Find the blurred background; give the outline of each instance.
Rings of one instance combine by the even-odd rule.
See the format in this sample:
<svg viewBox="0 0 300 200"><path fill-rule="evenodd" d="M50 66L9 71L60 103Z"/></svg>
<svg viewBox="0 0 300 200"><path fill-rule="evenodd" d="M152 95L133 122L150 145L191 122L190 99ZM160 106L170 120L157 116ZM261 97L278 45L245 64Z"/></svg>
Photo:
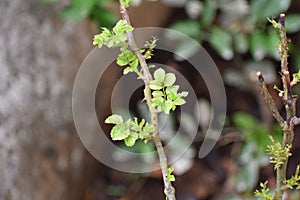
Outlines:
<svg viewBox="0 0 300 200"><path fill-rule="evenodd" d="M129 174L110 169L92 157L83 146L76 132L72 116L72 89L75 76L80 64L93 48L92 43L93 35L99 32L102 26L111 28L119 18L118 1L108 0L26 0L0 0L0 162L0 199L9 200L46 200L69 199L73 200L154 199L164 199L160 171L155 171L148 174ZM208 52L218 67L224 80L227 96L227 108L226 123L221 136L212 152L205 158L199 159L198 152L203 140L211 114L210 100L206 85L200 75L195 72L188 62L182 60L170 53L157 51L152 61L168 65L177 70L189 80L199 99L195 113L186 113L183 121L184 133L189 138L189 127L197 127L198 133L192 145L184 155L174 164L176 177L175 187L179 200L217 199L253 199L252 194L260 181L268 180L271 187L275 184L273 166L269 164L264 148L269 144L268 133L280 140L281 132L261 98L255 76L257 69L262 71L279 110L283 111L281 102L277 95L277 91L272 89L275 84L280 88L280 65L277 47L278 36L266 18L275 18L282 12L286 13L286 26L289 38L291 38L289 64L292 72L298 72L300 68L300 2L295 0L152 0L134 0L130 12L133 27L164 27L179 31L198 41ZM105 71L105 75L101 78L95 100L99 123L106 129L108 137L110 127L103 124L104 119L110 114L110 96L115 83L122 74L122 67L111 66ZM300 139L297 128L288 173L290 177L299 161ZM139 103L142 99L142 90L137 90L135 97L131 99L132 113L141 117L146 110ZM165 132L177 132L180 109L168 119L165 128ZM197 49L186 40L178 44L177 51L192 56ZM141 152L150 151L154 148L152 144L137 143L132 151ZM168 155L172 157L179 151L187 139L183 137ZM157 165L155 158L147 158L139 167ZM291 191L287 198L298 200L300 196L297 192ZM299 87L295 87L294 93L300 95ZM115 159L122 158L119 151ZM201 124L195 123L197 118Z"/></svg>

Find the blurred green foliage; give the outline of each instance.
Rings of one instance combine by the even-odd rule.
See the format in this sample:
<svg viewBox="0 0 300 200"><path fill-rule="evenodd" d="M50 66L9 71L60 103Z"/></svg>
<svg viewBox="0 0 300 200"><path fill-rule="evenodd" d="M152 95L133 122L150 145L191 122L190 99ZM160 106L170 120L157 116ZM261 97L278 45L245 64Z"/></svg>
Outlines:
<svg viewBox="0 0 300 200"><path fill-rule="evenodd" d="M71 0L69 5L62 10L60 14L63 19L75 21L79 21L87 18L88 19L94 21L98 24L99 27L103 27L112 28L113 26L117 21L117 17L115 13L114 13L107 7L108 3L112 1L113 0ZM48 3L58 2L60 0L40 0L41 2Z"/></svg>
<svg viewBox="0 0 300 200"><path fill-rule="evenodd" d="M235 55L239 55L250 54L255 61L260 61L268 57L279 60L279 57L276 46L278 39L277 34L274 34L274 30L265 25L268 17L277 16L283 12L287 12L291 5L291 0L204 0L189 0L184 5L187 17L171 24L169 28L179 31L191 37L201 43L208 43L215 51L219 56L226 60L232 60ZM96 22L100 27L104 26L110 28L116 23L117 17L112 11L108 9L107 4L115 0L71 0L70 4L61 11L61 15L64 19L77 21L82 20L87 18ZM286 15L286 25L288 33L294 33L300 31L300 14L292 13ZM300 48L295 46L291 46L293 61L295 66L300 66ZM179 52L186 51L185 55L191 55L198 49L192 48L186 48L187 45L185 41L182 41L177 48ZM42 2L56 2L60 0L39 0ZM167 3L172 6L172 2L161 0L163 2Z"/></svg>
<svg viewBox="0 0 300 200"><path fill-rule="evenodd" d="M197 18L184 19L173 24L169 27L171 28L184 33L192 37L201 43L207 42L216 52L220 56L227 61L233 59L235 54L243 54L250 53L255 61L260 61L267 57L270 57L278 60L279 58L276 46L278 39L277 34L274 34L274 30L269 28L266 23L268 17L277 16L281 13L287 11L291 5L291 0L253 0L249 1L245 0L203 0L198 1L201 8L199 11ZM287 33L293 33L300 30L300 14L288 14L286 18ZM188 47L185 51L189 51Z"/></svg>
<svg viewBox="0 0 300 200"><path fill-rule="evenodd" d="M281 142L282 138L282 132L280 128L277 124L272 128L272 132L264 125L259 122L256 118L246 113L239 113L241 112L233 114L233 121L236 128L241 132L243 139L243 144L239 156L239 162L240 166L236 175L236 183L237 191L239 192L251 194L251 192L257 184L259 179L259 174L261 167L266 167L269 163L269 157L266 152L267 146L273 144L269 137L270 135L277 140Z"/></svg>

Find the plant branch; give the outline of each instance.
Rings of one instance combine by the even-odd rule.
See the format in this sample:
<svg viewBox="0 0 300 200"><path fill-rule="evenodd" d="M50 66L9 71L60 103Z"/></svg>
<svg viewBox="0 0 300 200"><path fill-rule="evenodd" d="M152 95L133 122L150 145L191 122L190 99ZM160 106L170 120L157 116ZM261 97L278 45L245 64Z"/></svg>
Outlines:
<svg viewBox="0 0 300 200"><path fill-rule="evenodd" d="M281 116L275 104L271 95L268 90L265 81L264 83L264 78L261 72L259 72L261 71L257 72L257 76L259 81L259 85L261 90L261 93L264 98L265 102L266 102L272 112L272 113L274 117L277 121L282 129L284 129L286 126L286 124L284 120Z"/></svg>
<svg viewBox="0 0 300 200"><path fill-rule="evenodd" d="M286 115L286 120L288 125L287 129L284 129L283 132L284 133L282 146L284 146L288 144L292 145L292 140L294 132L293 133L293 128L294 128L293 124L289 122L294 115L295 117L295 100L292 95L292 91L290 83L290 75L288 67L288 40L286 35L285 26L285 15L281 13L279 23L279 35L280 39L279 46L279 50L281 61L281 72L284 91L283 101L285 105ZM288 162L288 158L284 163L283 162L282 168L277 170L277 184L275 194L275 198L281 199L283 194L282 190L283 182L286 178L286 171Z"/></svg>
<svg viewBox="0 0 300 200"><path fill-rule="evenodd" d="M291 84L290 77L290 73L288 67L288 44L289 42L286 35L285 24L285 15L281 13L280 18L278 23L273 20L269 20L279 31L279 51L281 62L281 78L283 85L283 92L279 93L279 96L282 98L286 113L286 120L283 120L274 104L273 100L267 89L261 72L256 73L259 81L262 93L266 102L272 111L273 115L280 125L283 132L283 140L281 146L283 149L287 146L292 146L292 144L294 133L294 126L300 123L300 119L296 117L296 104L297 98L293 97ZM276 185L275 194L273 198L275 200L281 200L286 189L284 187L284 182L286 179L286 171L288 163L288 156L276 170Z"/></svg>
<svg viewBox="0 0 300 200"><path fill-rule="evenodd" d="M152 138L157 150L159 158L159 161L163 177L164 187L164 192L168 199L169 200L176 200L175 193L175 189L172 185L170 181L167 179L168 173L167 157L166 156L159 136L158 127L158 117L157 112L151 104L151 100L152 96L151 94L151 90L149 86L149 82L153 79L146 62L144 56L140 53L138 48L137 47L132 31L126 31L129 48L134 52L138 59L142 69L143 73L143 78L145 85L144 94L147 105L150 113L151 121L152 125L155 127L155 131L153 133ZM121 3L120 7L120 11L122 15L122 18L126 21L128 25L131 25L130 20L127 9Z"/></svg>

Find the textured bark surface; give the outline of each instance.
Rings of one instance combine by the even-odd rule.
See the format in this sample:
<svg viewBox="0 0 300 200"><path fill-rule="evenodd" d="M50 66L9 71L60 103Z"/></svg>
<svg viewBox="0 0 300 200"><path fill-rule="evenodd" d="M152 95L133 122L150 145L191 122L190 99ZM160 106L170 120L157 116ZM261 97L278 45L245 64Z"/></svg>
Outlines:
<svg viewBox="0 0 300 200"><path fill-rule="evenodd" d="M72 84L77 70L83 60L92 48L91 44L92 32L87 22L69 22L59 19L59 11L64 5L64 1L54 4L47 4L41 3L37 0L0 0L0 6L0 148L0 199L7 200L31 200L84 199L84 192L86 187L96 175L95 172L106 173L102 166L86 152L79 139L74 128L71 109L71 100ZM154 23L147 25L161 25L162 21L154 18ZM109 86L115 71L108 80L104 80ZM97 104L108 109L103 103ZM140 19L141 15L136 17Z"/></svg>
<svg viewBox="0 0 300 200"><path fill-rule="evenodd" d="M71 102L72 80L81 62L91 49L90 43L91 37L86 23L67 22L60 19L58 13L62 6L58 4L45 4L35 0L24 1L20 0L0 0L0 7L0 98L0 199L27 200L46 200L69 199L74 183L81 181L81 171L84 167L85 151L80 142L73 127L71 108Z"/></svg>

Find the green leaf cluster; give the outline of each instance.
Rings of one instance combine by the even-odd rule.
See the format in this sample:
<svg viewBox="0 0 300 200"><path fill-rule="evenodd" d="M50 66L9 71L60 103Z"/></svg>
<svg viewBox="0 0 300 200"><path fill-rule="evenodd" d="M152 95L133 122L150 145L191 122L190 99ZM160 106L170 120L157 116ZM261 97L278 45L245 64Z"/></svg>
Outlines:
<svg viewBox="0 0 300 200"><path fill-rule="evenodd" d="M151 59L153 55L153 51L156 46L156 44L158 40L158 38L153 37L153 39L149 41L146 41L146 44L144 45L147 50L144 52L140 52L143 53L144 53L144 58L147 59Z"/></svg>
<svg viewBox="0 0 300 200"><path fill-rule="evenodd" d="M275 170L279 168L288 158L288 157L292 155L290 152L292 146L288 144L287 144L283 146L282 147L281 143L276 140L271 136L269 136L273 144L272 145L268 145L267 148L266 152L270 155L270 163L272 163L274 164L274 168Z"/></svg>
<svg viewBox="0 0 300 200"><path fill-rule="evenodd" d="M124 6L126 8L128 8L131 1L132 3L132 0L131 0L120 0L120 4Z"/></svg>
<svg viewBox="0 0 300 200"><path fill-rule="evenodd" d="M245 142L245 145L251 143L255 145L257 155L265 154L265 149L267 145L271 145L272 143L269 138L269 135L272 134L274 138L278 141L281 141L282 136L282 132L279 126L277 125L276 124L273 128L272 126L272 132L263 124L258 121L255 117L247 113L241 112L235 112L233 116L233 120L234 124L243 134L243 138Z"/></svg>
<svg viewBox="0 0 300 200"><path fill-rule="evenodd" d="M174 74L172 73L166 73L161 67L154 72L154 80L150 81L149 86L153 91L152 94L152 104L156 109L159 112L164 111L167 115L172 110L173 112L176 108L176 106L179 106L184 104L187 102L182 98L187 96L189 92L184 92L178 93L179 87L178 85L174 85L176 78Z"/></svg>
<svg viewBox="0 0 300 200"><path fill-rule="evenodd" d="M120 115L114 114L105 119L105 123L110 124L114 124L114 126L111 131L111 138L114 140L124 140L125 144L125 145L130 147L134 145L137 139L138 139L144 140L145 144L151 137L151 133L155 131L155 130L154 126L150 124L143 119L139 123L137 118L132 119L134 120L128 119L125 123L123 119Z"/></svg>
<svg viewBox="0 0 300 200"><path fill-rule="evenodd" d="M266 183L260 183L261 190L259 191L260 190L256 190L254 194L255 194L256 197L260 197L264 200L272 200L273 198L273 197L269 192L270 189L267 186L268 181L264 182Z"/></svg>
<svg viewBox="0 0 300 200"><path fill-rule="evenodd" d="M106 28L102 28L102 32L101 33L94 36L93 41L93 45L98 45L99 49L100 48L104 45L105 45L109 48L116 47L126 48L127 47L127 43L126 42L127 38L126 31L130 31L133 30L133 27L127 24L128 23L124 20L119 20L115 26L114 27L112 31Z"/></svg>
<svg viewBox="0 0 300 200"><path fill-rule="evenodd" d="M268 136L271 132L266 126L262 124L253 116L249 114L241 112L236 112L233 116L232 120L233 120L235 126L241 131L243 139L243 144L239 156L239 163L240 165L236 175L236 184L239 191L252 191L257 184L259 177L260 168L265 166L269 164L269 157L265 150L267 146L272 144ZM277 125L272 128L272 133L273 137L279 140L282 138L282 132L280 127L281 126Z"/></svg>
<svg viewBox="0 0 300 200"><path fill-rule="evenodd" d="M123 50L119 56L118 56L117 60L117 64L120 66L125 66L129 65L129 67L126 67L123 72L123 74L128 74L130 72L136 72L139 76L141 72L138 71L138 67L139 61L137 57L134 52L127 50Z"/></svg>
<svg viewBox="0 0 300 200"><path fill-rule="evenodd" d="M292 86L295 85L300 82L300 71L299 69L298 73L294 73L293 75L293 79L291 83Z"/></svg>
<svg viewBox="0 0 300 200"><path fill-rule="evenodd" d="M175 180L175 176L173 175L172 174L174 170L174 167L169 167L168 170L167 180L171 182L174 182Z"/></svg>
<svg viewBox="0 0 300 200"><path fill-rule="evenodd" d="M300 169L300 165L298 165L295 172L295 176L294 174L290 179L285 180L284 183L286 184L285 187L287 189L293 189L295 186L298 191L300 188L300 174L299 176Z"/></svg>

